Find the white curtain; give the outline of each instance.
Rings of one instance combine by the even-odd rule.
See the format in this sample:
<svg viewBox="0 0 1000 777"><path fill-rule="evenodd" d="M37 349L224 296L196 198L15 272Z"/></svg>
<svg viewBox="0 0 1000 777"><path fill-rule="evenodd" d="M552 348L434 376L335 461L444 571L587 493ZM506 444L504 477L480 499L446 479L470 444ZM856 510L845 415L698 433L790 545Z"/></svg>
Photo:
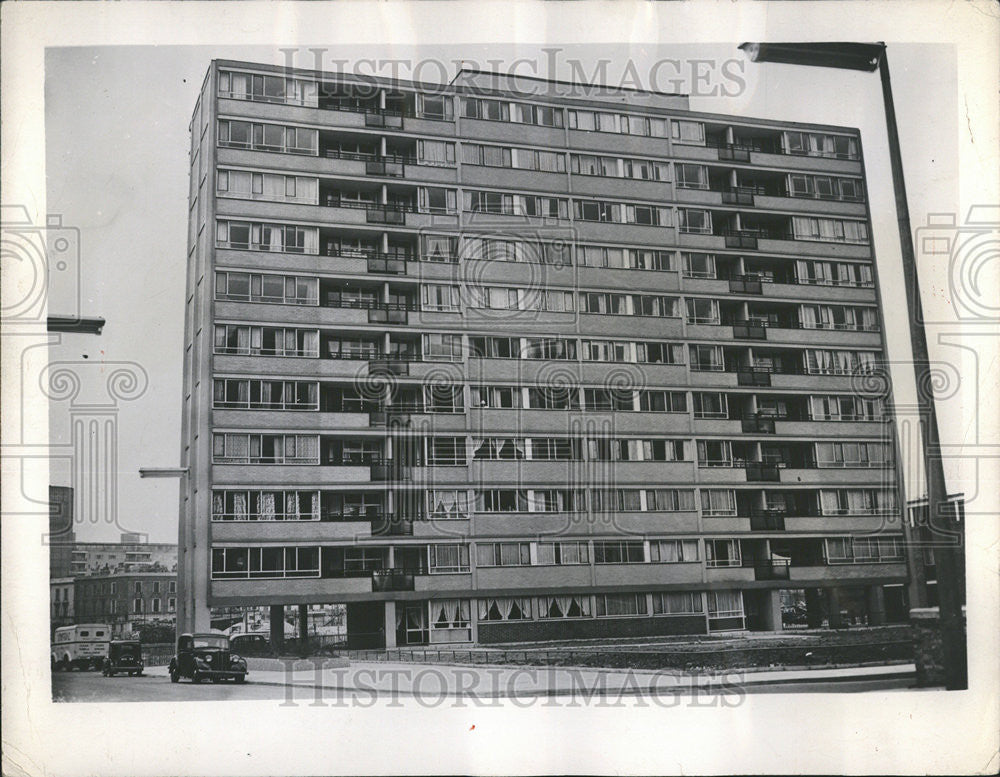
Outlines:
<svg viewBox="0 0 1000 777"><path fill-rule="evenodd" d="M266 520L270 521L275 520L276 514L275 494L272 492L260 492L257 497L257 512L259 520Z"/></svg>
<svg viewBox="0 0 1000 777"><path fill-rule="evenodd" d="M802 327L812 329L817 327L816 307L807 305L802 305L800 308L800 323Z"/></svg>

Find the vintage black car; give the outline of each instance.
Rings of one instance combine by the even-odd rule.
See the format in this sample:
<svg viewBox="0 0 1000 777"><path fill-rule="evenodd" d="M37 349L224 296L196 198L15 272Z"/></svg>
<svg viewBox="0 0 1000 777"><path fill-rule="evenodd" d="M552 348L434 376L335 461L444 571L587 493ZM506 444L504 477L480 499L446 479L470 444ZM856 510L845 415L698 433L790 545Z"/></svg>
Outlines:
<svg viewBox="0 0 1000 777"><path fill-rule="evenodd" d="M108 652L102 664L102 672L104 676L109 677L113 676L117 673L126 673L130 676L138 676L142 674L144 668L140 642L136 640L113 640L109 643Z"/></svg>
<svg viewBox="0 0 1000 777"><path fill-rule="evenodd" d="M231 648L244 656L259 656L272 657L278 655L266 634L256 633L242 633L233 635L230 638Z"/></svg>
<svg viewBox="0 0 1000 777"><path fill-rule="evenodd" d="M229 639L224 633L188 633L179 635L176 654L171 660L168 670L171 681L176 683L183 677L189 678L197 684L206 679L216 682L226 679L231 679L238 683L244 683L248 671L246 660L231 652Z"/></svg>

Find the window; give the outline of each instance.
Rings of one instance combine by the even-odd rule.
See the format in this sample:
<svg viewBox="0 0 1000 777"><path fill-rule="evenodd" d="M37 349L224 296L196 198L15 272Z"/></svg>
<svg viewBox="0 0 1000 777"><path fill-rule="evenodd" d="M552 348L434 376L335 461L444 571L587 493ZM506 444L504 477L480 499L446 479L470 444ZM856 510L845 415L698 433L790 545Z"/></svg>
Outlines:
<svg viewBox="0 0 1000 777"><path fill-rule="evenodd" d="M717 466L726 467L733 466L732 442L723 440L697 440L698 467L712 467Z"/></svg>
<svg viewBox="0 0 1000 777"><path fill-rule="evenodd" d="M652 593L652 611L654 615L666 615L699 614L704 612L701 593L683 592Z"/></svg>
<svg viewBox="0 0 1000 777"><path fill-rule="evenodd" d="M440 643L467 642L471 641L471 610L470 601L466 599L460 600L431 600L428 605L430 609L430 643Z"/></svg>
<svg viewBox="0 0 1000 777"><path fill-rule="evenodd" d="M589 546L587 542L566 542L554 543L538 542L536 546L536 565L573 565L589 563Z"/></svg>
<svg viewBox="0 0 1000 777"><path fill-rule="evenodd" d="M708 614L710 619L727 618L738 618L742 621L744 614L742 591L708 591L706 595L708 606Z"/></svg>
<svg viewBox="0 0 1000 777"><path fill-rule="evenodd" d="M433 95L417 94L417 113L419 117L423 118L452 121L454 117L453 102L451 97L440 95Z"/></svg>
<svg viewBox="0 0 1000 777"><path fill-rule="evenodd" d="M570 618L591 617L591 597L582 595L574 595L572 596L555 596L537 597L536 602L538 617L542 619L551 619Z"/></svg>
<svg viewBox="0 0 1000 777"><path fill-rule="evenodd" d="M455 148L454 143L442 141L420 140L417 144L417 158L418 164L430 166L453 166L455 162Z"/></svg>
<svg viewBox="0 0 1000 777"><path fill-rule="evenodd" d="M502 409L510 409L522 407L522 393L520 387L488 386L472 386L471 389L473 405L481 408Z"/></svg>
<svg viewBox="0 0 1000 777"><path fill-rule="evenodd" d="M725 419L729 417L727 396L719 392L696 392L692 394L694 409L694 417L704 419Z"/></svg>
<svg viewBox="0 0 1000 777"><path fill-rule="evenodd" d="M647 606L646 595L642 593L625 593L623 594L600 594L595 597L596 603L596 617L609 617L647 614Z"/></svg>
<svg viewBox="0 0 1000 777"><path fill-rule="evenodd" d="M737 505L735 491L728 490L702 489L701 494L701 511L703 516L737 516Z"/></svg>
<svg viewBox="0 0 1000 777"><path fill-rule="evenodd" d="M168 592L171 593L175 593L176 591L176 581L169 581L168 584Z"/></svg>
<svg viewBox="0 0 1000 777"><path fill-rule="evenodd" d="M428 360L447 361L461 361L463 357L462 335L433 333L423 335L423 357Z"/></svg>
<svg viewBox="0 0 1000 777"><path fill-rule="evenodd" d="M691 369L697 371L724 371L725 367L722 346L693 345L689 347L689 352Z"/></svg>
<svg viewBox="0 0 1000 777"><path fill-rule="evenodd" d="M212 521L293 520L318 520L320 516L319 512L320 496L318 491L263 491L226 490L213 492Z"/></svg>
<svg viewBox="0 0 1000 777"><path fill-rule="evenodd" d="M422 284L422 305L425 310L444 312L456 312L460 311L459 294L459 286L439 284Z"/></svg>
<svg viewBox="0 0 1000 777"><path fill-rule="evenodd" d="M639 395L639 410L647 412L687 412L687 395L683 392L660 390L640 390Z"/></svg>
<svg viewBox="0 0 1000 777"><path fill-rule="evenodd" d="M437 187L421 187L418 192L420 211L429 213L446 214L454 213L457 207L456 202L456 190Z"/></svg>
<svg viewBox="0 0 1000 777"><path fill-rule="evenodd" d="M674 142L678 143L704 145L705 141L704 125L699 122L680 120L671 120L671 136Z"/></svg>
<svg viewBox="0 0 1000 777"><path fill-rule="evenodd" d="M643 543L639 541L594 541L594 557L595 563L600 564L645 563L645 552Z"/></svg>
<svg viewBox="0 0 1000 777"><path fill-rule="evenodd" d="M139 614L143 612L143 601L140 597L133 600L133 613Z"/></svg>
<svg viewBox="0 0 1000 777"><path fill-rule="evenodd" d="M469 549L467 544L432 544L428 546L429 556L429 570L430 574L443 573L469 572Z"/></svg>
<svg viewBox="0 0 1000 777"><path fill-rule="evenodd" d="M485 567L506 566L523 566L530 565L530 544L526 542L498 543L477 544L477 566Z"/></svg>
<svg viewBox="0 0 1000 777"><path fill-rule="evenodd" d="M168 609L167 611L172 613L176 611L176 598L171 596L168 600Z"/></svg>
<svg viewBox="0 0 1000 777"><path fill-rule="evenodd" d="M836 443L816 443L816 466L821 468L838 467L852 468L881 467L890 466L892 462L890 446L884 443L862 442L840 442Z"/></svg>
<svg viewBox="0 0 1000 777"><path fill-rule="evenodd" d="M319 254L318 235L318 228L266 223L260 223L219 220L217 224L216 245L221 248L246 249L315 255Z"/></svg>
<svg viewBox="0 0 1000 777"><path fill-rule="evenodd" d="M706 566L711 567L739 567L742 563L739 540L732 539L714 540L705 540Z"/></svg>
<svg viewBox="0 0 1000 777"><path fill-rule="evenodd" d="M431 466L463 466L467 465L466 454L466 439L462 437L432 437L426 439L426 465Z"/></svg>
<svg viewBox="0 0 1000 777"><path fill-rule="evenodd" d="M696 324L719 325L721 321L719 304L718 300L701 298L689 298L685 299L686 305L686 319L688 324Z"/></svg>
<svg viewBox="0 0 1000 777"><path fill-rule="evenodd" d="M153 598L151 601L151 613L161 613L161 598Z"/></svg>
<svg viewBox="0 0 1000 777"><path fill-rule="evenodd" d="M712 230L712 224L711 213L705 210L681 208L678 212L679 214L679 228L681 233L711 234Z"/></svg>
<svg viewBox="0 0 1000 777"><path fill-rule="evenodd" d="M437 235L422 235L421 240L421 259L425 261L450 262L456 262L458 258L458 240L457 236Z"/></svg>
<svg viewBox="0 0 1000 777"><path fill-rule="evenodd" d="M506 598L484 599L478 600L478 618L479 622L488 621L521 620L531 619L530 599L526 597L516 597L514 598Z"/></svg>
<svg viewBox="0 0 1000 777"><path fill-rule="evenodd" d="M699 544L697 540L651 540L649 544L650 562L667 563L684 563L698 561L700 557L698 548Z"/></svg>
<svg viewBox="0 0 1000 777"><path fill-rule="evenodd" d="M676 173L676 183L679 188L700 189L709 189L708 168L704 165L675 163Z"/></svg>
<svg viewBox="0 0 1000 777"><path fill-rule="evenodd" d="M213 462L219 464L319 464L319 439L317 435L221 433L213 434Z"/></svg>
<svg viewBox="0 0 1000 777"><path fill-rule="evenodd" d="M427 492L427 515L432 520L455 519L468 519L470 510L468 493L466 490L450 489L432 489Z"/></svg>
<svg viewBox="0 0 1000 777"><path fill-rule="evenodd" d="M704 254L682 253L682 264L684 277L693 278L704 278L713 279L717 278L716 263L715 256L710 254Z"/></svg>

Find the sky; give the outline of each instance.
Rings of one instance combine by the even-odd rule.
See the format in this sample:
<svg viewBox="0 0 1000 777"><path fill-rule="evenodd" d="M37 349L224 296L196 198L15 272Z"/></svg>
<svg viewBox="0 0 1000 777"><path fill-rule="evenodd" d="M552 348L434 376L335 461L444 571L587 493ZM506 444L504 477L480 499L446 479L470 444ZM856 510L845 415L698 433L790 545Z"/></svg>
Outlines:
<svg viewBox="0 0 1000 777"><path fill-rule="evenodd" d="M138 479L138 467L173 467L179 464L189 145L188 123L210 59L223 58L283 64L287 55L272 47L108 46L47 49L45 61L45 127L47 210L80 230L82 274L80 293L83 314L104 316L108 322L101 337L65 336L52 353L52 359L139 363L148 377L148 388L137 398L119 403L119 528L100 522L83 526L77 535L84 540L116 539L120 530L147 532L151 541L176 542L177 481ZM861 130L872 211L875 249L886 305L885 320L890 359L905 360L909 346L878 75L745 62L734 40L712 45L577 45L560 47L557 53L541 51L559 44L338 47L321 55L324 66L346 59L345 68L373 72L372 60L399 60L402 78L415 73L431 81L454 75L458 58L484 69L500 69L571 81L592 75L601 59L609 60L606 72L611 84L630 83L689 92L692 110L857 127ZM895 44L888 47L913 226L925 224L929 213L954 212L958 197L960 111L955 90L956 48L950 45ZM925 310L929 320L953 322L945 268L921 258ZM962 442L976 410L958 396L940 407L943 441ZM53 402L50 419L53 443L68 441L68 403ZM894 375L897 401L913 401L912 372ZM964 370L961 353L938 345L931 331L931 354ZM49 313L72 303L73 290L53 287ZM53 484L69 485L69 471L57 463L50 474ZM298 50L294 64L312 68L314 54ZM746 83L741 90L718 69L724 65ZM955 471L951 489L962 489L968 473ZM706 84L693 74L716 73ZM668 84L675 75L684 83Z"/></svg>

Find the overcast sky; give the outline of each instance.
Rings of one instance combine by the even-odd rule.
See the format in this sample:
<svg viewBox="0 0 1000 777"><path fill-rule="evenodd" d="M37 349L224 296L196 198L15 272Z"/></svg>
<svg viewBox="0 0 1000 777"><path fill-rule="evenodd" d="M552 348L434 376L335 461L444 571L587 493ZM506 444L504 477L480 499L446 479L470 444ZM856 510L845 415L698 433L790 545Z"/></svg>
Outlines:
<svg viewBox="0 0 1000 777"><path fill-rule="evenodd" d="M179 461L189 137L187 128L200 84L213 57L283 64L286 56L272 47L117 47L48 49L45 77L47 208L82 231L83 313L103 316L109 321L101 338L66 337L52 358L139 362L149 375L149 388L140 398L120 405L120 521L125 529L148 532L152 541L176 541L177 482L138 480L139 466L176 466ZM890 299L885 319L891 359L907 359L908 341L878 75L744 63L734 40L716 45L678 46L565 46L554 57L537 46L343 47L323 55L327 65L340 58L357 65L359 58L404 60L400 74L408 78L417 62L422 78L437 81L445 62L448 79L455 74L454 59L468 60L482 68L507 70L514 60L525 59L515 71L569 81L579 76L569 63L575 59L589 76L600 58L610 59L607 74L612 85L640 77L643 86L677 89L670 76L682 77L681 92L707 91L691 79L692 72L712 72L728 93L691 97L691 109L773 119L855 126L861 128L872 209L879 274ZM954 46L902 44L889 49L913 226L925 223L927 214L956 209L959 117L955 91L956 64ZM946 282L941 266L921 267L928 318L951 320ZM968 413L954 402L941 408L944 441L960 441L968 424ZM53 405L52 432L56 442L67 440L66 404ZM82 539L116 539L118 530L102 523L79 530ZM905 371L896 378L897 400L912 401L912 376ZM718 75L727 59L729 71L744 79L747 87L735 95L735 80ZM52 482L69 485L69 473L54 466ZM311 68L314 54L300 52L294 64ZM957 363L955 352L940 352L932 340L932 355ZM65 290L56 289L50 313L66 301ZM360 68L371 73L374 65L365 61ZM680 60L679 68L662 60Z"/></svg>

